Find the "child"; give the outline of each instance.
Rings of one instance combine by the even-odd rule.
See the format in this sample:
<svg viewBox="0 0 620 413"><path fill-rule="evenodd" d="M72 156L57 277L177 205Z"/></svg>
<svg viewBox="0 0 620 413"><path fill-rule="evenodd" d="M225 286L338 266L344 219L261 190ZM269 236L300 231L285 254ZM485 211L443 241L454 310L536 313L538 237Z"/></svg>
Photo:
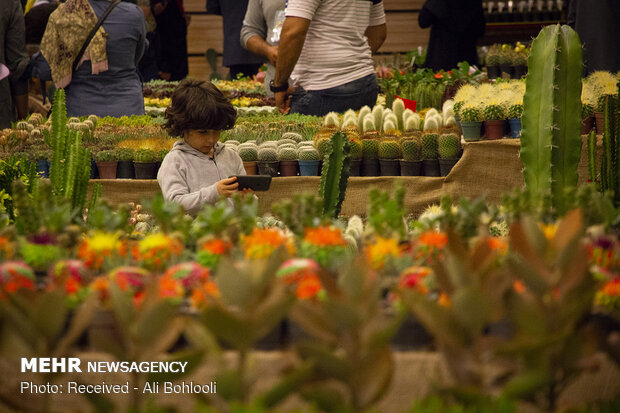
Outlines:
<svg viewBox="0 0 620 413"><path fill-rule="evenodd" d="M188 214L196 216L206 203L213 204L222 196L229 197L237 191L238 185L235 177L228 178L232 175L246 175L245 170L241 159L237 153L218 142L221 130L232 129L236 119L236 111L219 90L210 82L191 79L182 80L172 96L171 104L165 112L166 128L171 136L183 137L183 141L176 142L171 150L165 157L159 170L157 179L165 199L176 202L183 206Z"/></svg>

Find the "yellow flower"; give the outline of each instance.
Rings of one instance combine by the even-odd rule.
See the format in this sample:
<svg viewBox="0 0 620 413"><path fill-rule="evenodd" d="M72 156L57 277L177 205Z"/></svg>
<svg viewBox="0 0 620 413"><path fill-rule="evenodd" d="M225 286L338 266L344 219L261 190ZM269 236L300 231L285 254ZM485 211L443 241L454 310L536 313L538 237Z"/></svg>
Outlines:
<svg viewBox="0 0 620 413"><path fill-rule="evenodd" d="M161 233L154 233L147 236L138 243L139 248L140 252L143 252L155 249L161 249L170 247L173 241L171 237L165 234Z"/></svg>
<svg viewBox="0 0 620 413"><path fill-rule="evenodd" d="M89 246L94 252L98 252L111 251L116 250L120 245L120 237L119 233L112 233L96 232L95 234L87 239Z"/></svg>
<svg viewBox="0 0 620 413"><path fill-rule="evenodd" d="M548 242L550 241L554 238L557 231L557 224L543 224L539 223L539 227L543 233Z"/></svg>
<svg viewBox="0 0 620 413"><path fill-rule="evenodd" d="M402 252L397 240L389 238L378 237L377 241L366 248L366 256L368 261L374 269L381 269L389 258L395 258L400 256Z"/></svg>

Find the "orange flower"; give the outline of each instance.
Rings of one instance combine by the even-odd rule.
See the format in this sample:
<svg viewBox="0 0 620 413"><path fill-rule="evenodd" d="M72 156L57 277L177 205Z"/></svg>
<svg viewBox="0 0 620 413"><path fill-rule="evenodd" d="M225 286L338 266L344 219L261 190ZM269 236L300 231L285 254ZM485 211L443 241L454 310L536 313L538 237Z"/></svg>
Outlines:
<svg viewBox="0 0 620 413"><path fill-rule="evenodd" d="M201 250L206 251L212 254L221 255L225 254L232 248L232 244L228 241L220 239L211 239L204 242L201 246Z"/></svg>
<svg viewBox="0 0 620 413"><path fill-rule="evenodd" d="M602 293L609 296L620 296L620 277L615 277L614 280L608 282L604 285L602 289Z"/></svg>
<svg viewBox="0 0 620 413"><path fill-rule="evenodd" d="M94 269L100 269L105 259L110 257L116 254L123 257L123 251L125 251L124 242L119 239L121 235L117 234L111 234L100 232L96 232L83 240L78 248L78 258L88 267Z"/></svg>
<svg viewBox="0 0 620 413"><path fill-rule="evenodd" d="M500 237L489 237L488 240L489 247L493 250L497 250L500 254L504 255L507 251L508 245L505 239Z"/></svg>
<svg viewBox="0 0 620 413"><path fill-rule="evenodd" d="M347 244L343 237L340 230L332 227L321 226L316 228L306 228L305 233L304 241L319 246L346 246Z"/></svg>
<svg viewBox="0 0 620 413"><path fill-rule="evenodd" d="M0 257L2 257L7 260L11 259L13 255L14 251L13 245L8 237L4 237L0 236Z"/></svg>
<svg viewBox="0 0 620 413"><path fill-rule="evenodd" d="M513 288L517 293L521 294L525 292L526 290L526 288L523 282L519 280L515 280L513 283Z"/></svg>
<svg viewBox="0 0 620 413"><path fill-rule="evenodd" d="M448 240L446 235L440 232L432 231L428 231L424 233L419 237L419 243L422 245L432 247L439 249L443 249L446 245Z"/></svg>
<svg viewBox="0 0 620 413"><path fill-rule="evenodd" d="M208 297L217 298L219 297L219 289L215 283L211 281L207 281L200 286L193 289L190 298L191 303L194 308L198 308L204 303L205 303Z"/></svg>
<svg viewBox="0 0 620 413"><path fill-rule="evenodd" d="M428 294L428 288L422 283L423 279L429 275L431 271L429 267L422 267L414 266L406 269L402 272L399 284L400 288L405 289L409 289L416 290L423 294Z"/></svg>
<svg viewBox="0 0 620 413"><path fill-rule="evenodd" d="M446 307L450 307L451 305L451 300L449 296L445 293L441 293L438 298L438 304L441 306Z"/></svg>
<svg viewBox="0 0 620 413"><path fill-rule="evenodd" d="M438 79L442 79L444 76L440 71L438 74L437 72L434 76L434 78Z"/></svg>
<svg viewBox="0 0 620 413"><path fill-rule="evenodd" d="M68 294L74 294L78 292L80 288L80 284L75 278L71 277L67 277L65 281L65 292Z"/></svg>
<svg viewBox="0 0 620 413"><path fill-rule="evenodd" d="M184 296L184 290L182 286L180 281L170 276L162 276L159 281L158 288L158 294L160 298L179 298Z"/></svg>
<svg viewBox="0 0 620 413"><path fill-rule="evenodd" d="M293 240L285 235L281 230L274 228L268 228L264 229L254 228L251 234L242 237L242 244L245 251L245 258L256 259L267 258L279 247L284 246L292 256L294 253L294 247Z"/></svg>
<svg viewBox="0 0 620 413"><path fill-rule="evenodd" d="M298 282L296 290L296 295L298 299L311 299L315 297L322 289L322 285L319 278L314 274L307 274Z"/></svg>

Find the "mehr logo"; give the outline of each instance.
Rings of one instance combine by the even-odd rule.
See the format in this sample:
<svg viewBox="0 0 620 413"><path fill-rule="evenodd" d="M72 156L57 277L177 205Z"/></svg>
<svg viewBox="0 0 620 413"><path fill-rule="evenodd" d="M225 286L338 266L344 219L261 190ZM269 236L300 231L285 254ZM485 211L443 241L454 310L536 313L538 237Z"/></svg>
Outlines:
<svg viewBox="0 0 620 413"><path fill-rule="evenodd" d="M21 358L21 372L48 373L82 372L80 365L80 358L75 358Z"/></svg>

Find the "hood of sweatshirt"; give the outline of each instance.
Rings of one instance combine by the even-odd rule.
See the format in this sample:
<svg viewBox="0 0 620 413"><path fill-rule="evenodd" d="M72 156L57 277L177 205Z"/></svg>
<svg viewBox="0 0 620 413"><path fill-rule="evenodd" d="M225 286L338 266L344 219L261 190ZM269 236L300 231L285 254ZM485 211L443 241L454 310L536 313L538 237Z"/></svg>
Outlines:
<svg viewBox="0 0 620 413"><path fill-rule="evenodd" d="M210 158L209 156L192 147L184 141L180 140L175 142L170 152L176 151L180 151L190 155L196 156L202 158L206 158L206 159ZM217 142L214 147L214 155L219 155L225 147L221 142Z"/></svg>

